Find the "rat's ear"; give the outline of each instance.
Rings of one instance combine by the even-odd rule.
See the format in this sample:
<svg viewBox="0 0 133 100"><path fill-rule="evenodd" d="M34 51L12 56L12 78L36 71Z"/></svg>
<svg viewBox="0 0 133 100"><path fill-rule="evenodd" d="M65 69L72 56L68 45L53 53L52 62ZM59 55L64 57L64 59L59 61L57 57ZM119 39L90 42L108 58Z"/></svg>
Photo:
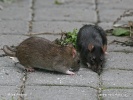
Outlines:
<svg viewBox="0 0 133 100"><path fill-rule="evenodd" d="M77 53L75 48L73 46L72 51L72 56L74 59Z"/></svg>
<svg viewBox="0 0 133 100"><path fill-rule="evenodd" d="M107 49L107 45L103 45L103 47L102 48L104 53L105 53Z"/></svg>
<svg viewBox="0 0 133 100"><path fill-rule="evenodd" d="M88 46L89 51L93 51L92 50L94 47L94 45L90 43Z"/></svg>

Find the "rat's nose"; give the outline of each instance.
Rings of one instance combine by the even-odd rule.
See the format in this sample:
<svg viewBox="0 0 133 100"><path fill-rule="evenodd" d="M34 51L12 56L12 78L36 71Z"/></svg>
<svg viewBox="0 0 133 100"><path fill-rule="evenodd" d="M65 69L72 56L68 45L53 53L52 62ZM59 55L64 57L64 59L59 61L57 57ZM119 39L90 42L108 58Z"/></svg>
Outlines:
<svg viewBox="0 0 133 100"><path fill-rule="evenodd" d="M89 68L91 67L89 63L86 63Z"/></svg>

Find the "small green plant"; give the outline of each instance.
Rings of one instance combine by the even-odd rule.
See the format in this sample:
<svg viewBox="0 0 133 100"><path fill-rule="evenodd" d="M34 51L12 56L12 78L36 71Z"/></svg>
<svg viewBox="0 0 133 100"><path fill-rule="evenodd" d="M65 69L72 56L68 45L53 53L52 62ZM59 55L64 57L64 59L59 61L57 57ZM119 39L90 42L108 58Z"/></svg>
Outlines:
<svg viewBox="0 0 133 100"><path fill-rule="evenodd" d="M55 0L54 4L55 3L57 5L61 5L63 3L57 0Z"/></svg>
<svg viewBox="0 0 133 100"><path fill-rule="evenodd" d="M14 100L13 96L12 95L12 100Z"/></svg>
<svg viewBox="0 0 133 100"><path fill-rule="evenodd" d="M60 45L64 45L62 46L72 44L76 49L76 46L77 34L78 30L77 29L73 29L73 31L71 32L62 33L62 34L61 38L56 40L56 43Z"/></svg>

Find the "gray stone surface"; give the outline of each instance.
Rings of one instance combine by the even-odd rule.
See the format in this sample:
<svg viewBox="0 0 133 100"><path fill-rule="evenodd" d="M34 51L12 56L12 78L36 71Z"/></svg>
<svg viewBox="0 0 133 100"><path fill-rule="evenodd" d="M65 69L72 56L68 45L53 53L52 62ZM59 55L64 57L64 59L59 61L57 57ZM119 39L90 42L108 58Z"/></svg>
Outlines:
<svg viewBox="0 0 133 100"><path fill-rule="evenodd" d="M0 50L0 55L4 54L3 50Z"/></svg>
<svg viewBox="0 0 133 100"><path fill-rule="evenodd" d="M27 38L28 38L28 36L16 35L0 35L0 48L1 48L5 45L7 45L12 46L12 45L16 46L20 43Z"/></svg>
<svg viewBox="0 0 133 100"><path fill-rule="evenodd" d="M69 8L65 8L64 6L63 10L60 8L56 7L54 8L48 8L42 9L38 9L34 11L35 13L35 15L34 20L37 21L43 21L41 20L46 21L70 21L74 22L72 21L85 22L92 22L92 23L96 22L97 18L95 10L83 8L75 8L77 9ZM88 14L85 16L83 15ZM49 13L50 12L52 13Z"/></svg>
<svg viewBox="0 0 133 100"><path fill-rule="evenodd" d="M132 12L131 8L132 10L132 4L131 2L133 1L129 0L128 1L122 0L111 0L113 1L105 0L107 1L102 0L98 1L100 0L96 1L98 2L98 9L99 13L100 21L106 23L112 23L119 17L123 14L123 12L130 9ZM126 17L123 18L119 21L117 22L120 24L127 24L127 22L133 19L133 17L131 16ZM110 25L111 24L107 24L105 25ZM103 26L103 24L99 24L101 25ZM127 5L129 6L124 6ZM104 28L105 27L107 26L104 26Z"/></svg>
<svg viewBox="0 0 133 100"><path fill-rule="evenodd" d="M42 37L47 39L51 41L53 41L57 39L60 39L61 37L61 35L57 35L49 34L43 34L41 35L37 35L37 37ZM33 32L33 34L34 34L34 33ZM36 33L35 32L35 34L36 34Z"/></svg>
<svg viewBox="0 0 133 100"><path fill-rule="evenodd" d="M17 100L17 98L18 98L20 94L19 93L19 87L15 86L0 86L0 100Z"/></svg>
<svg viewBox="0 0 133 100"><path fill-rule="evenodd" d="M79 72L76 73L76 75L65 75L47 72L43 71L45 72L42 71L38 72L40 71L33 72L35 73L30 73L28 76L26 84L29 85L59 85L63 86L61 85L76 86L85 86L98 87L99 81L98 75L97 74L93 72L88 69L84 68L81 68Z"/></svg>
<svg viewBox="0 0 133 100"><path fill-rule="evenodd" d="M48 100L89 100L87 99L92 100L97 100L97 94L96 96L97 91L91 88L87 87L74 87L64 86L66 87L62 86L29 86L25 87L27 88L25 93L29 96L25 97L25 100L45 100L43 99Z"/></svg>
<svg viewBox="0 0 133 100"><path fill-rule="evenodd" d="M133 96L133 89L106 89L108 90L103 90L103 93L100 95L102 96L104 100L119 100L117 99L122 100L132 100Z"/></svg>
<svg viewBox="0 0 133 100"><path fill-rule="evenodd" d="M62 32L70 32L68 31L72 32L74 30L72 29L77 29L81 28L84 24L88 24L90 23L82 22L76 22L62 21L40 21L38 22L33 22L33 30L31 30L35 33L49 33L58 34Z"/></svg>
<svg viewBox="0 0 133 100"><path fill-rule="evenodd" d="M112 87L114 88L117 87L115 88L120 87L132 88L133 86L133 77L132 79L133 75L133 71L131 69L130 71L124 70L104 70L104 71L101 76L102 78L103 88Z"/></svg>
<svg viewBox="0 0 133 100"><path fill-rule="evenodd" d="M23 2L20 0L14 0L14 2L12 3L4 3L0 2L0 5L4 8L0 10L0 20L23 20L27 21L31 20L31 11L30 6L31 8L31 1L33 0L23 0Z"/></svg>
<svg viewBox="0 0 133 100"><path fill-rule="evenodd" d="M133 59L131 59L133 55L132 53L128 53L116 52L109 52L109 54L107 56L107 60L105 65L105 69L113 68L118 69L124 69L128 70L131 69L132 71L133 67L132 65L133 65L132 61L133 63Z"/></svg>
<svg viewBox="0 0 133 100"><path fill-rule="evenodd" d="M102 22L112 22L112 24L114 20L115 21L122 13L123 15L124 10L120 9L101 9L103 10L99 10L99 15L101 23Z"/></svg>
<svg viewBox="0 0 133 100"><path fill-rule="evenodd" d="M113 22L101 22L97 24L105 30L114 28L113 27Z"/></svg>
<svg viewBox="0 0 133 100"><path fill-rule="evenodd" d="M11 68L9 67L14 67L14 62L11 58L10 60L10 57L0 57L0 66L2 67L6 67ZM4 53L3 52L3 54L4 54Z"/></svg>
<svg viewBox="0 0 133 100"><path fill-rule="evenodd" d="M0 5L4 8L0 10L3 10L5 7L5 9L8 8L14 8L12 7L20 8L29 9L32 5L32 0L22 0L24 1L18 0L14 0L12 4L10 1L11 0L7 0L7 2L0 2ZM9 1L9 2L8 3L8 1Z"/></svg>
<svg viewBox="0 0 133 100"><path fill-rule="evenodd" d="M106 51L113 52L121 52L130 53L131 52L132 53L133 52L133 48L129 46L125 46L117 45L108 45L108 50Z"/></svg>
<svg viewBox="0 0 133 100"><path fill-rule="evenodd" d="M22 82L21 78L23 77L22 70L15 67L16 66L11 66L11 65L7 67L1 66L0 67L0 85L3 86L7 86L5 85L10 86L20 86L21 84L21 80Z"/></svg>
<svg viewBox="0 0 133 100"><path fill-rule="evenodd" d="M36 0L35 3L35 8L39 8L52 7L59 7L64 8L62 7L67 7L76 8L74 7L83 8L93 8L94 10L95 6L95 0L87 0L89 1L85 0L80 1L82 0L57 0L62 4L59 5L54 2L56 1L50 0L44 3L44 0Z"/></svg>
<svg viewBox="0 0 133 100"><path fill-rule="evenodd" d="M111 43L117 45L115 44L117 43L112 43L114 40L121 41L122 42L129 41L130 40L129 36L122 36L124 37L120 36L107 36L108 42L109 45ZM119 44L118 43L118 45L119 45Z"/></svg>
<svg viewBox="0 0 133 100"><path fill-rule="evenodd" d="M29 8L27 11L27 8L17 7L19 8L13 7L9 8L11 7L6 7L8 8L3 8L3 10L0 10L0 16L1 14L0 19L1 20L31 20L31 11Z"/></svg>
<svg viewBox="0 0 133 100"><path fill-rule="evenodd" d="M108 0L104 1L105 0L98 0L98 6L100 10L101 8L101 10L106 8L107 9L120 9L127 10L132 9L132 0L110 0L112 1ZM127 6L126 7L126 5L127 5Z"/></svg>
<svg viewBox="0 0 133 100"><path fill-rule="evenodd" d="M108 41L108 50L106 51L113 52L125 52L123 53L133 52L133 48L129 46L121 45L120 43L114 42L112 41L116 40L121 42L130 41L132 40L128 37L119 37L113 36L109 36L107 37Z"/></svg>
<svg viewBox="0 0 133 100"><path fill-rule="evenodd" d="M129 9L132 9L133 0L14 0L12 4L8 2L4 3L0 2L0 99L5 100L45 100L63 100L119 100L132 100L133 95L133 79L132 56L133 48L128 46L123 46L119 44L114 43L110 44L113 40L125 41L130 39L126 37L120 37L108 36L108 50L107 61L100 77L94 72L86 68L81 67L81 69L73 76L57 73L39 70L32 73L28 72L26 76L24 73L23 65L17 64L15 67L14 61L8 57L2 57L3 52L1 49L4 45L17 45L25 39L29 37L25 35L35 35L40 37L44 37L52 41L60 37L59 33L73 31L74 28L80 29L84 24L94 24L96 23L100 26L104 28L104 30L113 28L113 22L123 14L123 12ZM117 24L127 24L128 21L133 19L133 16L129 16L121 19ZM24 98L19 98L20 96L24 96ZM101 98L97 98L99 94ZM54 3L58 2L62 4ZM103 89L100 91L98 90Z"/></svg>
<svg viewBox="0 0 133 100"><path fill-rule="evenodd" d="M0 34L19 34L17 35L21 34L25 34L28 33L29 27L28 22L24 21L19 21L13 20L15 21L12 20L8 21L10 20L6 21L8 20L3 20L1 21L0 22Z"/></svg>
<svg viewBox="0 0 133 100"><path fill-rule="evenodd" d="M15 35L1 35L0 38L0 48L3 48L4 45L6 45L13 46L11 45L15 46L19 45L21 42L28 38L29 38L29 36ZM53 41L58 38L59 40L61 37L61 35L56 35L48 34L36 35L36 33L34 33L31 35L38 37L42 37L47 39L51 41ZM3 55L5 53L1 50L0 50Z"/></svg>

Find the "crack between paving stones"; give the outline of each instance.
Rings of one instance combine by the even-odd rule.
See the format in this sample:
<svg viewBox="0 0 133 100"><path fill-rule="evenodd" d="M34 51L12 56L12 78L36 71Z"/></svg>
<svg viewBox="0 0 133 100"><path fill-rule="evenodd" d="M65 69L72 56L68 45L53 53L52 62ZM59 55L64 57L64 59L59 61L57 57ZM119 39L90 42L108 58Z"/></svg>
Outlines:
<svg viewBox="0 0 133 100"><path fill-rule="evenodd" d="M108 51L111 52L119 52L128 54L129 53L133 53L133 51L125 50L115 50L113 51Z"/></svg>
<svg viewBox="0 0 133 100"><path fill-rule="evenodd" d="M102 80L100 74L99 77L99 86L97 92L97 96L98 100L103 100L102 93ZM95 25L98 25L100 22L99 14L98 5L98 0L95 0L95 9L97 17L97 21L96 21Z"/></svg>
<svg viewBox="0 0 133 100"><path fill-rule="evenodd" d="M27 84L27 86L49 86L54 87L55 86L59 86L72 87L88 87L93 89L98 90L98 88L92 86L80 85L63 85L51 84Z"/></svg>
<svg viewBox="0 0 133 100"><path fill-rule="evenodd" d="M32 29L34 17L34 10L35 0L32 0L32 4L30 10L31 8L31 20L29 22L29 30L28 34L31 34L32 33Z"/></svg>
<svg viewBox="0 0 133 100"><path fill-rule="evenodd" d="M133 89L133 87L105 87L107 88L102 88L102 90L108 90L111 89L109 90L114 89L120 89L118 90L125 89Z"/></svg>
<svg viewBox="0 0 133 100"><path fill-rule="evenodd" d="M42 34L49 35L61 35L63 33L53 33L47 32L37 33L29 32L32 33L34 35L44 35ZM15 33L13 34L7 33L3 33L0 35L10 35L14 36L12 35L19 36L31 36L31 34L26 34L28 33L23 34L19 34Z"/></svg>
<svg viewBox="0 0 133 100"><path fill-rule="evenodd" d="M99 25L97 24L100 23L99 13L98 6L98 0L95 0L95 9L97 17L97 21L96 21L95 25Z"/></svg>
<svg viewBox="0 0 133 100"><path fill-rule="evenodd" d="M102 93L102 79L100 74L99 77L99 86L97 96L98 96L98 100L103 100Z"/></svg>
<svg viewBox="0 0 133 100"><path fill-rule="evenodd" d="M105 68L102 70L107 70L105 71L110 70L118 70L129 71L133 71L133 69L128 69L116 68Z"/></svg>
<svg viewBox="0 0 133 100"><path fill-rule="evenodd" d="M37 33L31 32L31 34L26 35L28 36L35 35L33 36L38 35L56 35L54 36L58 35L62 35L62 33L53 33L47 32Z"/></svg>
<svg viewBox="0 0 133 100"><path fill-rule="evenodd" d="M20 87L20 94L19 92L20 95L18 99L19 100L24 100L25 97L23 96L27 95L25 93L25 85L27 78L27 72L25 71L23 72L24 74L22 78L22 85Z"/></svg>
<svg viewBox="0 0 133 100"><path fill-rule="evenodd" d="M25 91L25 86L27 78L27 72L25 71L23 72L24 74L22 78L22 85L20 87L20 95L18 99L19 100L24 100L25 96L24 98L25 94L24 95ZM28 34L29 36L32 31L32 27L34 16L34 2L35 4L34 0L32 0L30 10L31 8L31 17L32 17L30 21L29 22L29 29Z"/></svg>
<svg viewBox="0 0 133 100"><path fill-rule="evenodd" d="M58 19L54 19L50 20L45 19L41 20L36 20L39 22L45 21L54 22L60 22L58 21L62 22L66 21L71 23L74 22L85 22L88 23L86 22L91 23L96 23L94 21L82 20L72 20L62 19L64 20ZM33 19L33 21L34 21L34 20Z"/></svg>
<svg viewBox="0 0 133 100"><path fill-rule="evenodd" d="M0 57L4 57L8 55L5 54L0 54Z"/></svg>

